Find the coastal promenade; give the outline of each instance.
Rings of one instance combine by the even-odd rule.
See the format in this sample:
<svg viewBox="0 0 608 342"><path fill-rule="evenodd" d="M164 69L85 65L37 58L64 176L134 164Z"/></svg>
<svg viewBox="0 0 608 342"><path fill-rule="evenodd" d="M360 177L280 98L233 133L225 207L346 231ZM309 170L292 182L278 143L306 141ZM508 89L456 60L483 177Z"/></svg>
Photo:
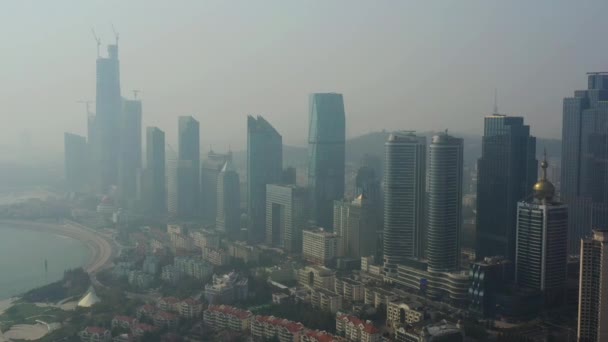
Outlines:
<svg viewBox="0 0 608 342"><path fill-rule="evenodd" d="M0 220L0 224L9 225L18 229L24 229L41 232L42 231L75 239L84 243L90 252L89 261L82 267L90 274L94 274L111 264L112 257L118 251L112 240L111 236L104 235L94 230L71 221L66 220L62 220L55 222L50 222L19 220Z"/></svg>

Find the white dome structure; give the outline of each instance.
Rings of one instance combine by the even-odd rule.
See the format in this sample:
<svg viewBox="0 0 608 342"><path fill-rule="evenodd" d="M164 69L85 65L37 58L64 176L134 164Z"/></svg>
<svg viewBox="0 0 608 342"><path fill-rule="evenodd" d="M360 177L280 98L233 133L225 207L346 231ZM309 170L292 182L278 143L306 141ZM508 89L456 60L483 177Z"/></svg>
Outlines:
<svg viewBox="0 0 608 342"><path fill-rule="evenodd" d="M82 299L78 302L77 306L79 307L83 307L87 308L93 306L93 305L98 303L101 301L98 296L97 296L93 287L90 287L90 288Z"/></svg>

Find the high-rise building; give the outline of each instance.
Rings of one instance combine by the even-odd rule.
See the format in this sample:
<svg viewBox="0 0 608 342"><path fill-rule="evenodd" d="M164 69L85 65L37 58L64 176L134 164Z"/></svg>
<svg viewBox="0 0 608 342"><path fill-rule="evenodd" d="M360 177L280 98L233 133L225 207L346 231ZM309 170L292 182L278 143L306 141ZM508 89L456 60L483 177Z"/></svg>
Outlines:
<svg viewBox="0 0 608 342"><path fill-rule="evenodd" d="M319 227L332 227L333 209L333 201L342 199L344 195L345 179L345 114L343 98L341 94L331 93L319 93L310 95L309 138L309 154L308 177L312 195L313 219Z"/></svg>
<svg viewBox="0 0 608 342"><path fill-rule="evenodd" d="M582 239L580 242L580 270L578 312L578 341L587 341L591 342L608 340L608 303L603 299L607 299L608 289L608 231L604 230L597 230L593 232L593 238Z"/></svg>
<svg viewBox="0 0 608 342"><path fill-rule="evenodd" d="M121 196L123 200L132 200L136 198L137 180L137 173L142 165L142 103L138 100L130 100L124 99L121 119L121 126L119 172L119 188Z"/></svg>
<svg viewBox="0 0 608 342"><path fill-rule="evenodd" d="M83 191L87 185L88 177L88 154L86 138L72 133L65 133L64 136L65 177L68 188L72 191Z"/></svg>
<svg viewBox="0 0 608 342"><path fill-rule="evenodd" d="M429 166L427 182L428 205L427 210L427 240L426 255L428 259L428 271L433 272L445 272L457 270L459 266L462 217L462 189L463 167L463 139L449 136L447 132L434 135L429 148ZM385 245L387 241L385 237Z"/></svg>
<svg viewBox="0 0 608 342"><path fill-rule="evenodd" d="M282 180L281 184L293 184L293 185L297 184L297 177L296 168L294 167L288 167L284 169L283 168Z"/></svg>
<svg viewBox="0 0 608 342"><path fill-rule="evenodd" d="M197 208L193 204L191 200L192 192L192 180L195 175L194 166L192 160L182 160L169 158L167 162L167 203L169 214L177 217L190 218L196 215Z"/></svg>
<svg viewBox="0 0 608 342"><path fill-rule="evenodd" d="M248 116L247 123L247 184L248 230L249 240L254 243L265 242L266 220L266 185L280 183L282 176L282 137L270 123L260 116L256 118L252 116Z"/></svg>
<svg viewBox="0 0 608 342"><path fill-rule="evenodd" d="M200 152L199 122L191 116L179 116L178 143L179 168L178 175L178 216L193 217L198 215L200 207L198 199L199 199L200 188L199 184Z"/></svg>
<svg viewBox="0 0 608 342"><path fill-rule="evenodd" d="M604 146L608 136L608 132L605 128L608 124L608 73L588 73L588 89L575 91L573 97L565 98L563 102L562 153L560 196L561 200L568 204L570 212L569 247L570 253L577 253L580 247L579 240L586 236L590 236L592 228L608 228L608 151Z"/></svg>
<svg viewBox="0 0 608 342"><path fill-rule="evenodd" d="M217 189L218 177L225 163L232 158L231 153L225 154L215 153L214 151L210 151L207 155L206 159L201 162L201 176L200 183L201 191L200 195L201 209L201 214L203 219L208 222L215 222L217 211L217 195L212 189Z"/></svg>
<svg viewBox="0 0 608 342"><path fill-rule="evenodd" d="M536 141L535 137L530 136L530 129L522 117L514 117L496 114L484 117L484 135L482 139L482 155L478 162L477 193L476 256L478 260L491 256L502 255L513 263L515 259L515 245L517 206L517 202L525 198L537 179Z"/></svg>
<svg viewBox="0 0 608 342"><path fill-rule="evenodd" d="M144 188L144 195L142 199L145 204L146 212L163 216L167 211L166 180L165 143L165 135L163 131L156 127L147 127L146 132L146 167L143 180Z"/></svg>
<svg viewBox="0 0 608 342"><path fill-rule="evenodd" d="M355 200L351 201L343 200L334 202L334 231L340 238L341 255L354 258L358 258L366 256L375 256L376 252L378 231L380 227L380 222L376 214L374 204L367 198L365 194L360 194Z"/></svg>
<svg viewBox="0 0 608 342"><path fill-rule="evenodd" d="M216 229L224 232L230 235L234 236L240 232L240 185L239 176L234 167L230 158L225 163L221 171L218 176L217 185L217 204Z"/></svg>
<svg viewBox="0 0 608 342"><path fill-rule="evenodd" d="M108 58L98 57L96 64L96 112L93 126L95 131L92 149L93 171L96 172L95 181L98 192L104 193L109 191L111 187L118 184L118 173L120 148L122 99L120 88L120 75L117 45L108 45Z"/></svg>
<svg viewBox="0 0 608 342"><path fill-rule="evenodd" d="M297 252L301 251L302 245L302 231L308 227L309 209L309 193L306 188L298 187L293 184L284 185L274 184L268 184L266 188L266 244L270 246L283 248L291 252Z"/></svg>
<svg viewBox="0 0 608 342"><path fill-rule="evenodd" d="M515 266L515 280L520 287L543 292L546 304L551 305L563 302L565 298L565 288L567 277L567 263L568 209L567 205L554 200L555 192L554 185L546 178L546 170L548 165L546 158L541 164L543 172L541 178L533 187L534 194L532 198L518 202L517 213L516 253Z"/></svg>
<svg viewBox="0 0 608 342"><path fill-rule="evenodd" d="M426 141L425 137L416 136L413 132L392 133L385 144L385 165L384 220L383 246L384 250L384 264L385 272L390 273L396 272L398 264L404 264L407 258L414 258L422 256L422 246L424 226L424 215L426 160Z"/></svg>

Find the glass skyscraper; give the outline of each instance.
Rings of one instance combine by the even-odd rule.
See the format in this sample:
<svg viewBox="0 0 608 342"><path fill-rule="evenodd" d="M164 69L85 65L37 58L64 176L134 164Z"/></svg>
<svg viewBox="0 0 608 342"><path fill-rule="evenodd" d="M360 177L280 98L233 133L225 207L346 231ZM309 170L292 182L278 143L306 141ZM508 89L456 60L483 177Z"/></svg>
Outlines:
<svg viewBox="0 0 608 342"><path fill-rule="evenodd" d="M309 156L308 177L312 195L313 219L316 225L331 230L333 217L333 201L342 199L344 195L345 179L345 116L343 95L334 93L317 93L310 95L309 136Z"/></svg>
<svg viewBox="0 0 608 342"><path fill-rule="evenodd" d="M64 136L65 170L65 178L69 191L84 191L88 180L88 170L87 166L88 161L87 144L86 138L72 133L65 133Z"/></svg>
<svg viewBox="0 0 608 342"><path fill-rule="evenodd" d="M563 102L562 149L561 183L560 187L562 200L570 206L570 224L569 247L570 253L577 253L580 247L578 241L585 236L590 236L592 228L607 228L608 224L608 73L588 73L588 90L579 90L574 92L574 97L565 98Z"/></svg>
<svg viewBox="0 0 608 342"><path fill-rule="evenodd" d="M282 176L282 137L270 123L260 116L256 118L248 115L247 124L247 185L248 239L254 243L259 243L265 241L266 221L266 185L280 183Z"/></svg>
<svg viewBox="0 0 608 342"><path fill-rule="evenodd" d="M234 167L230 158L225 163L221 171L218 176L217 185L217 204L216 229L234 237L240 232L240 187L239 176Z"/></svg>
<svg viewBox="0 0 608 342"><path fill-rule="evenodd" d="M214 151L210 151L207 155L206 159L202 161L201 166L200 184L201 190L200 197L202 218L207 222L215 222L217 213L217 195L212 189L217 189L218 177L225 163L232 158L231 153L225 154L215 153Z"/></svg>
<svg viewBox="0 0 608 342"><path fill-rule="evenodd" d="M514 263L515 255L515 246L517 203L528 195L537 178L536 139L530 135L530 127L524 124L523 117L513 117L497 114L484 117L484 135L482 139L482 155L478 162L477 201L477 226L476 258L481 261L485 257L501 255Z"/></svg>
<svg viewBox="0 0 608 342"><path fill-rule="evenodd" d="M143 199L146 204L146 209L149 213L153 213L157 215L164 215L167 211L166 178L165 143L165 135L163 131L156 127L147 127L146 132L146 169L144 175L144 183L145 195Z"/></svg>
<svg viewBox="0 0 608 342"><path fill-rule="evenodd" d="M408 258L414 258L422 256L422 247L424 226L424 214L426 162L426 137L416 136L413 132L392 133L385 144L385 159L384 224L383 242L384 256L384 267L387 274L396 273L397 265L404 264Z"/></svg>
<svg viewBox="0 0 608 342"><path fill-rule="evenodd" d="M463 167L463 139L449 136L447 132L433 136L429 151L429 168L427 177L427 194L428 198L427 217L427 242L426 255L428 259L428 271L433 272L447 272L457 270L459 266L462 217L462 189Z"/></svg>
<svg viewBox="0 0 608 342"><path fill-rule="evenodd" d="M199 122L191 116L179 116L178 139L178 151L179 165L177 174L178 178L177 197L178 195L178 215L189 217L193 217L199 215L199 197L200 189L199 184L200 178L199 174L200 162L200 143Z"/></svg>
<svg viewBox="0 0 608 342"><path fill-rule="evenodd" d="M125 100L123 102L123 108L121 118L121 136L119 170L119 189L123 200L132 200L136 198L137 182L137 171L141 168L142 158L142 103L138 100Z"/></svg>

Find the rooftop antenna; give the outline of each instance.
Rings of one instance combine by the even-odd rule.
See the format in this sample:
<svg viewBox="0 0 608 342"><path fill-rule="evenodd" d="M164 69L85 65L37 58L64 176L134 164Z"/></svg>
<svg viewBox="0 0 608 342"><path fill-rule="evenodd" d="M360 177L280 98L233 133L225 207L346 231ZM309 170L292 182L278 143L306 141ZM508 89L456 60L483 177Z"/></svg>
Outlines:
<svg viewBox="0 0 608 342"><path fill-rule="evenodd" d="M119 38L119 34L116 30L113 24L111 24L112 30L114 34L115 38L115 43L117 47L118 45Z"/></svg>
<svg viewBox="0 0 608 342"><path fill-rule="evenodd" d="M97 44L97 56L99 59L100 55L100 50L101 42L100 38L96 35L95 31L92 27L91 30L91 31L95 40Z"/></svg>
<svg viewBox="0 0 608 342"><path fill-rule="evenodd" d="M494 92L494 105L493 112L494 114L498 114L497 97L497 90L495 87Z"/></svg>
<svg viewBox="0 0 608 342"><path fill-rule="evenodd" d="M134 95L134 99L136 100L138 96L138 94L142 91L138 90L135 89L133 90L132 91Z"/></svg>

